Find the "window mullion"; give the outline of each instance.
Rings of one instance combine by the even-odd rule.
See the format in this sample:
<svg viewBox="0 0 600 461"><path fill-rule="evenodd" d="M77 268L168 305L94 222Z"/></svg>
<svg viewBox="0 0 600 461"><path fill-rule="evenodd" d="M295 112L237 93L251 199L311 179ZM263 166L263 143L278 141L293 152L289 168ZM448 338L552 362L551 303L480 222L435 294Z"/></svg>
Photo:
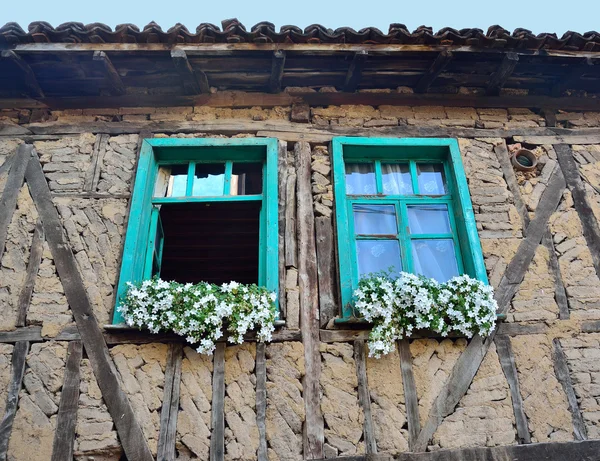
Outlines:
<svg viewBox="0 0 600 461"><path fill-rule="evenodd" d="M396 204L397 213L399 217L398 222L398 230L402 254L403 260L403 271L412 273L413 269L412 252L410 238L408 218L406 204L403 200L399 200Z"/></svg>
<svg viewBox="0 0 600 461"><path fill-rule="evenodd" d="M464 273L464 267L462 257L461 247L456 225L456 221L454 213L454 207L452 202L447 204L448 208L448 214L452 233L452 237L454 244L455 252L459 273Z"/></svg>
<svg viewBox="0 0 600 461"><path fill-rule="evenodd" d="M375 174L377 193L378 195L383 194L382 173L381 161L376 159L375 164Z"/></svg>
<svg viewBox="0 0 600 461"><path fill-rule="evenodd" d="M184 194L188 197L192 196L193 192L193 186L195 174L195 162L190 162L188 166L187 182L186 187L186 194Z"/></svg>
<svg viewBox="0 0 600 461"><path fill-rule="evenodd" d="M233 162L229 160L225 162L225 168L224 189L224 195L226 196L230 195L231 190L231 186L232 168Z"/></svg>
<svg viewBox="0 0 600 461"><path fill-rule="evenodd" d="M416 162L412 159L409 163L411 178L413 190L413 192L416 196L420 193L419 189L418 180L418 175L417 171Z"/></svg>

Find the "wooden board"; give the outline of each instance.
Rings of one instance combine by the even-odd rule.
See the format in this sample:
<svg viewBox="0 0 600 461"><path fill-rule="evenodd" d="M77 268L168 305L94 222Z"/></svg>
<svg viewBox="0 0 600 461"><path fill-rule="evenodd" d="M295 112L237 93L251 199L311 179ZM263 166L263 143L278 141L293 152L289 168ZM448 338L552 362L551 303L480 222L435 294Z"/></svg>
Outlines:
<svg viewBox="0 0 600 461"><path fill-rule="evenodd" d="M18 327L24 327L26 323L26 318L28 309L41 262L43 253L43 247L44 235L41 221L37 221L35 229L26 270L25 282L20 292L17 304L18 315L16 325Z"/></svg>
<svg viewBox="0 0 600 461"><path fill-rule="evenodd" d="M410 347L410 343L408 339L404 339L398 342L402 379L405 398L406 415L408 424L409 436L409 450L413 450L417 441L421 429L418 404L418 397L413 370L413 362Z"/></svg>
<svg viewBox="0 0 600 461"><path fill-rule="evenodd" d="M334 253L335 243L333 229L332 218L323 216L315 218L316 232L316 246L317 254L318 274L320 317L320 327L326 326L330 319L339 314L338 298L336 289L337 285L337 272L335 269L337 266Z"/></svg>
<svg viewBox="0 0 600 461"><path fill-rule="evenodd" d="M160 427L157 448L157 459L163 461L173 461L176 457L175 449L177 421L179 409L180 388L182 367L183 351L183 344L179 343L170 344L169 349L165 374L165 382L163 392L163 396L162 407L160 415Z"/></svg>
<svg viewBox="0 0 600 461"><path fill-rule="evenodd" d="M217 343L213 358L212 404L211 409L211 415L212 427L210 443L210 461L223 461L224 457L224 409L225 387L224 377L225 367L225 343Z"/></svg>
<svg viewBox="0 0 600 461"><path fill-rule="evenodd" d="M363 427L364 440L367 454L377 454L377 447L371 409L371 400L369 390L366 367L366 349L364 340L358 340L354 342L354 356L356 367L359 403L362 410L364 418Z"/></svg>
<svg viewBox="0 0 600 461"><path fill-rule="evenodd" d="M259 444L257 454L258 461L268 461L267 441L266 430L266 419L267 397L266 393L267 389L266 382L266 358L265 351L266 347L264 343L258 343L256 347L255 376L256 374L256 419L259 436Z"/></svg>
<svg viewBox="0 0 600 461"><path fill-rule="evenodd" d="M54 436L51 461L69 461L73 460L73 452L76 433L77 413L79 401L80 379L80 365L82 357L82 343L79 341L71 341L68 346L67 354L67 358L56 425Z"/></svg>

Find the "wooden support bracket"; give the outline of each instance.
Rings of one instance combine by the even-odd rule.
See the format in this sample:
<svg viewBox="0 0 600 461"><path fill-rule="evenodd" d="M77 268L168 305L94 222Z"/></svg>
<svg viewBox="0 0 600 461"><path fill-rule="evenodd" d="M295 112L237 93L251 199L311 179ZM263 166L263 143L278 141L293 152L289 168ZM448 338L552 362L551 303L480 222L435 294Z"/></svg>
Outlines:
<svg viewBox="0 0 600 461"><path fill-rule="evenodd" d="M286 55L285 51L281 50L277 50L273 52L272 60L271 73L268 86L271 93L280 93L282 86L282 81L286 59Z"/></svg>
<svg viewBox="0 0 600 461"><path fill-rule="evenodd" d="M368 53L366 50L362 50L355 53L352 61L349 67L347 72L343 90L345 92L352 92L356 91L361 79L362 75L362 71L368 57Z"/></svg>
<svg viewBox="0 0 600 461"><path fill-rule="evenodd" d="M417 93L426 93L433 82L444 70L453 58L453 52L445 50L439 53L432 64L429 68L421 78L417 84L414 91Z"/></svg>
<svg viewBox="0 0 600 461"><path fill-rule="evenodd" d="M93 61L101 64L104 70L107 84L108 84L110 93L114 96L124 95L126 93L124 84L123 83L121 77L115 68L112 62L106 53L102 51L95 51L93 55Z"/></svg>
<svg viewBox="0 0 600 461"><path fill-rule="evenodd" d="M23 77L23 82L27 90L29 96L35 98L44 98L44 93L39 84L33 71L27 62L15 52L11 50L3 50L0 55L2 59L11 61L14 65L18 67Z"/></svg>
<svg viewBox="0 0 600 461"><path fill-rule="evenodd" d="M494 96L499 95L501 89L513 72L519 60L517 53L511 52L507 52L497 70L492 74L488 83L486 92L488 96Z"/></svg>
<svg viewBox="0 0 600 461"><path fill-rule="evenodd" d="M174 65L177 71L182 78L185 94L190 95L195 95L203 93L208 94L210 90L208 79L205 73L199 70L195 71L192 67L184 50L178 49L173 49L171 52L171 57Z"/></svg>

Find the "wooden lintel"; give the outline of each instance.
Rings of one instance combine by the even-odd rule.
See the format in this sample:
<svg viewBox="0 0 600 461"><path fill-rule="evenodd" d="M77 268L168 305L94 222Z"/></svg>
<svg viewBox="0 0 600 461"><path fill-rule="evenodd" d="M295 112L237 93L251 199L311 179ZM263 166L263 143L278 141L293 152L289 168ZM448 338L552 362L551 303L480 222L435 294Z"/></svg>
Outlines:
<svg viewBox="0 0 600 461"><path fill-rule="evenodd" d="M445 50L438 54L434 61L426 72L421 78L416 86L414 91L417 93L426 93L433 82L444 70L453 58L453 52Z"/></svg>
<svg viewBox="0 0 600 461"><path fill-rule="evenodd" d="M185 93L189 95L195 95L210 92L210 88L206 74L201 71L195 71L192 67L184 50L178 49L173 49L171 52L171 57L174 65L182 80Z"/></svg>
<svg viewBox="0 0 600 461"><path fill-rule="evenodd" d="M586 73L590 71L594 63L592 59L588 57L589 58L583 58L583 61L578 65L571 65L571 69L568 74L553 86L551 90L551 94L556 97L561 96L567 89L572 88L575 83L580 80L582 76Z"/></svg>
<svg viewBox="0 0 600 461"><path fill-rule="evenodd" d="M125 94L125 87L119 74L112 62L106 53L102 51L95 51L93 55L93 61L100 63L104 69L106 81L109 87L110 93L115 96L120 96Z"/></svg>
<svg viewBox="0 0 600 461"><path fill-rule="evenodd" d="M9 60L16 66L19 68L22 75L24 84L30 97L37 98L44 98L44 93L39 84L33 71L26 61L14 51L10 50L3 50L0 55L3 60Z"/></svg>
<svg viewBox="0 0 600 461"><path fill-rule="evenodd" d="M362 77L362 71L364 67L368 57L368 51L362 50L356 52L353 57L352 61L347 71L343 90L346 92L352 92L356 91Z"/></svg>
<svg viewBox="0 0 600 461"><path fill-rule="evenodd" d="M487 95L498 95L501 89L513 72L519 60L518 54L511 52L506 53L497 70L492 74L488 83L486 91Z"/></svg>
<svg viewBox="0 0 600 461"><path fill-rule="evenodd" d="M285 51L281 50L277 50L273 52L271 69L271 73L268 86L271 93L279 93L281 90L286 57Z"/></svg>

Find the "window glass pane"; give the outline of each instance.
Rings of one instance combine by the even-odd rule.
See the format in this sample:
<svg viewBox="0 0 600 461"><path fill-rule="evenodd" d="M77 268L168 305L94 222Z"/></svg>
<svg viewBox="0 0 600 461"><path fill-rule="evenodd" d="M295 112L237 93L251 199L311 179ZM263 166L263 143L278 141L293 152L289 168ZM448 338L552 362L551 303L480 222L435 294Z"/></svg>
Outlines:
<svg viewBox="0 0 600 461"><path fill-rule="evenodd" d="M388 195L413 195L413 190L410 172L408 164L390 164L382 163L381 167L382 171L382 176L383 194Z"/></svg>
<svg viewBox="0 0 600 461"><path fill-rule="evenodd" d="M358 235L397 235L397 225L395 207L392 205L376 205L354 204L353 208L355 232Z"/></svg>
<svg viewBox="0 0 600 461"><path fill-rule="evenodd" d="M181 164L177 165L161 165L158 170L154 193L154 197L180 197L185 196L186 192L187 180L188 164Z"/></svg>
<svg viewBox="0 0 600 461"><path fill-rule="evenodd" d="M262 193L262 169L263 165L260 163L234 163L232 169L232 174L230 188L230 195L254 195Z"/></svg>
<svg viewBox="0 0 600 461"><path fill-rule="evenodd" d="M356 248L358 263L359 278L370 274L384 271L396 276L402 270L402 266L399 246L399 242L395 240L358 240L356 243Z"/></svg>
<svg viewBox="0 0 600 461"><path fill-rule="evenodd" d="M429 164L424 164L418 163L417 167L419 190L420 195L443 195L447 193L444 171L443 164L439 163Z"/></svg>
<svg viewBox="0 0 600 461"><path fill-rule="evenodd" d="M222 163L213 164L197 163L195 169L194 181L192 191L192 196L222 196L224 192L224 186L225 174L224 176L225 165Z"/></svg>
<svg viewBox="0 0 600 461"><path fill-rule="evenodd" d="M375 176L373 163L348 163L345 165L346 173L346 193L349 195L374 195L377 193Z"/></svg>
<svg viewBox="0 0 600 461"><path fill-rule="evenodd" d="M451 233L451 229L448 212L447 205L408 205L408 213L409 225L411 234L442 234Z"/></svg>
<svg viewBox="0 0 600 461"><path fill-rule="evenodd" d="M458 270L453 241L450 239L442 239L428 240L420 239L418 240L412 240L412 249L415 273L422 275L429 278L433 278L442 283L455 276L459 275Z"/></svg>

